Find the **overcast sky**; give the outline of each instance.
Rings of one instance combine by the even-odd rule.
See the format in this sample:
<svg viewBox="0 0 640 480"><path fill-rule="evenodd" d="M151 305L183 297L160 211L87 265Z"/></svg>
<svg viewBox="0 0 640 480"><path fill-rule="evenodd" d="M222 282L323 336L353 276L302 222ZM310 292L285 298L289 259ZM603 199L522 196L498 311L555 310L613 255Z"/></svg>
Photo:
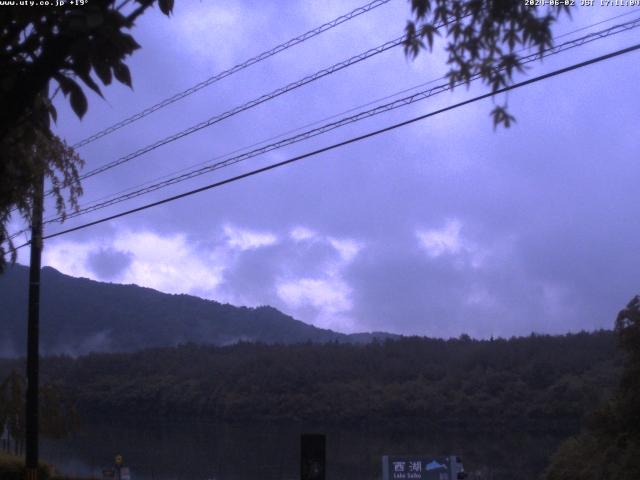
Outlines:
<svg viewBox="0 0 640 480"><path fill-rule="evenodd" d="M526 335L533 331L553 333L611 327L618 310L640 289L639 208L640 148L640 53L633 53L509 93L508 103L518 122L509 129L494 130L489 116L493 102L485 100L338 150L163 206L47 241L42 262L70 275L117 283L133 283L172 293L186 293L238 305L272 305L305 322L346 332L379 330L450 338L465 332L476 337ZM155 11L143 16L133 34L143 47L130 60L134 89L116 85L105 88L106 102L92 93L88 115L80 122L60 98L57 131L71 144L119 120L265 50L366 3L362 0L336 0L261 2L248 0L204 1L179 0L170 19ZM396 48L129 162L125 165L84 182L83 204L217 157L442 76L447 71L442 52L420 55L414 62ZM408 1L396 0L204 89L186 99L79 150L89 170L316 71L401 35L410 13ZM66 223L71 226L200 186L440 108L484 92L480 85L449 92L389 113ZM632 31L538 62L527 74L535 75L637 43L638 31ZM559 24L554 31L560 34L630 11L624 7L575 7L572 20ZM596 26L592 31L633 19L633 15ZM28 251L21 251L20 263L28 264ZM46 234L64 227L50 224Z"/></svg>

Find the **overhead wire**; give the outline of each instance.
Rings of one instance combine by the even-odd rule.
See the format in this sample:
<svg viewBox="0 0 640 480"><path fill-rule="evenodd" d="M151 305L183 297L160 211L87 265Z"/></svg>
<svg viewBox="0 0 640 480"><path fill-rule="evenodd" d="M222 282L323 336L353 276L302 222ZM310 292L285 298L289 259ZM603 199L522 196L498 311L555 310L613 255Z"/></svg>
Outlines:
<svg viewBox="0 0 640 480"><path fill-rule="evenodd" d="M171 202L231 183L311 157L367 139L405 126L476 102L557 76L572 71L635 51L640 50L640 43L622 49L562 68L513 84L501 88L413 118L379 129L285 160L191 190L128 210L64 230L43 236L42 239L48 239L63 235L80 230ZM28 242L11 250L15 251L29 244Z"/></svg>
<svg viewBox="0 0 640 480"><path fill-rule="evenodd" d="M443 84L374 108L342 119L265 146L195 170L186 168L187 173L176 176L175 174L163 177L158 183L150 182L128 190L138 189L126 194L107 196L108 200L100 202L96 201L64 217L56 217L45 220L44 224L49 224L73 218L123 202L140 196L211 172L240 162L253 157L308 139L346 125L404 106L423 100L440 93L450 90L465 82L460 82L456 85ZM542 51L521 58L522 65L581 46L594 41L636 28L640 27L640 18L577 38L548 48ZM25 232L27 229L16 232L9 238L12 239ZM447 77L440 77L422 85L432 84ZM477 80L477 75L471 80ZM398 96L396 94L387 97ZM409 91L414 88L404 90Z"/></svg>
<svg viewBox="0 0 640 480"><path fill-rule="evenodd" d="M370 11L391 1L392 0L375 0L369 3L303 34L245 61L229 69L219 73L195 85L133 115L82 140L72 145L72 148L76 149L86 145L140 119L153 113L235 73L314 37L339 25ZM92 170L81 176L81 181L141 155L180 138L185 135L195 132L208 125L199 124L186 131L180 132L166 141L159 141L121 158L114 162L109 167ZM224 112L229 115L219 119L211 124L233 115L269 100L269 98L265 98L251 106L245 104L244 108L239 107L236 112ZM48 197L53 191L49 190L45 193ZM14 213L18 209L14 208L10 213Z"/></svg>
<svg viewBox="0 0 640 480"><path fill-rule="evenodd" d="M232 109L217 115L170 136L166 137L86 173L80 176L81 181L109 170L160 147L203 129L282 95L319 79L337 72L402 44L405 38L404 34L395 39L373 48L309 75L297 81L256 98ZM435 27L440 28L455 20L451 19ZM45 195L49 195L53 192L49 190Z"/></svg>
<svg viewBox="0 0 640 480"><path fill-rule="evenodd" d="M88 201L84 208L89 207L103 200L119 196L125 193L162 180L167 179L200 166L209 164L215 161L269 142L287 135L338 117L398 96L405 93L427 86L447 78L446 75L395 92L365 103L297 127L267 138L233 150L215 157L149 180L141 183L101 197ZM634 11L614 16L598 22L581 27L554 37L554 42L560 39L594 27L637 12ZM526 47L517 52L519 54L525 51L533 49L535 47ZM624 24L611 27L612 30L623 26L627 24ZM603 32L596 32L595 35Z"/></svg>
<svg viewBox="0 0 640 480"><path fill-rule="evenodd" d="M323 127L277 143L269 145L262 149L254 150L202 169L179 176L177 181L171 177L181 172L191 170L194 166L164 176L101 198L81 209L66 216L65 218L71 218L119 203L141 195L203 174L246 159L320 134L336 128L344 123L337 122ZM442 77L400 91L387 96L303 126L240 149L235 150L215 159L202 162L196 166L209 163L215 160L283 136L287 134L338 116L421 87L435 82L446 77ZM547 49L545 56L554 52L559 53L559 49L573 48L572 46L566 47L570 43L580 41L576 46L636 27L639 19L636 20L615 26L603 31L593 33L572 41ZM442 85L426 92L420 92L415 95L399 100L400 104L395 106L384 105L373 110L378 113L362 112L356 116L341 120L341 122L357 121L379 113L427 98L441 92ZM574 30L555 37L556 40L630 14L626 12ZM137 190L130 194L118 196L119 194L168 178L169 181L154 184L147 188ZM63 220L63 217L55 217L45 221L45 223L53 223ZM8 239L13 239L29 229L23 229L11 235ZM531 62L530 56L525 58L524 63ZM111 198L106 202L98 203L104 198Z"/></svg>
<svg viewBox="0 0 640 480"><path fill-rule="evenodd" d="M352 66L403 44L407 36L403 34L398 37L347 59L317 71L298 80L260 96L224 112L213 116L208 119L157 141L90 171L80 176L81 181L107 171L130 161L163 146L234 116L308 84ZM457 19L453 17L435 26L436 30L447 25ZM466 14L463 18L470 15Z"/></svg>
<svg viewBox="0 0 640 480"><path fill-rule="evenodd" d="M437 82L446 79L446 75L415 85L365 103L297 127L267 138L233 150L208 160L203 161L158 177L151 179L141 183L89 201L83 208L88 208L106 199L114 198L126 193L143 187L175 176L201 166L209 164L215 161L283 137L289 134L303 130L307 128L374 104L396 97L400 95ZM587 25L556 36L554 37L554 41L614 20L620 18L636 13L635 11L630 11L625 13L613 16L598 22ZM525 47L516 53L521 53L528 50L532 50L535 47Z"/></svg>
<svg viewBox="0 0 640 480"><path fill-rule="evenodd" d="M404 34L397 38L319 71L245 103L174 134L164 138L90 171L80 176L80 180L87 179L121 165L163 146L250 109L314 81L353 65L402 44L406 38ZM365 6L355 10L346 15L326 24L326 26L343 18L345 22L347 17L351 18L359 11L358 15L370 10L379 6L375 1ZM454 20L451 19L435 27L440 28ZM604 23L612 19L606 19L597 23ZM317 30L325 26L320 26ZM623 14L617 17L627 15ZM47 195L51 194L50 190Z"/></svg>
<svg viewBox="0 0 640 480"><path fill-rule="evenodd" d="M357 8L346 14L340 16L331 21L276 46L230 68L216 74L181 92L175 94L147 108L85 138L72 145L74 149L80 148L114 132L180 100L191 95L200 90L251 66L336 27L348 21L373 10L391 1L392 0L375 0L365 5Z"/></svg>
<svg viewBox="0 0 640 480"><path fill-rule="evenodd" d="M395 39L387 42L369 50L307 76L233 108L171 135L158 140L135 151L87 172L79 178L83 180L105 172L130 161L163 146L234 116L303 86L349 67L402 44L406 36L403 35Z"/></svg>
<svg viewBox="0 0 640 480"><path fill-rule="evenodd" d="M584 26L556 36L555 39L563 38L581 31L583 31L603 24L621 18L638 13L636 10L630 10L630 11L609 17L600 21Z"/></svg>
<svg viewBox="0 0 640 480"><path fill-rule="evenodd" d="M80 176L80 180L84 180L104 172L135 159L160 147L168 144L248 110L308 84L368 59L379 54L403 44L406 38L404 34L398 37L366 51L313 73L293 82L251 100L185 129L163 138L99 167L93 169ZM451 19L436 26L437 30L455 20Z"/></svg>
<svg viewBox="0 0 640 480"><path fill-rule="evenodd" d="M308 139L350 124L405 106L424 100L433 96L451 90L467 82L461 81L453 85L448 82L413 94L379 106L358 113L267 145L232 157L225 160L177 175L126 194L116 196L105 201L86 206L67 216L66 220L102 209L205 174L223 168L227 167L256 156ZM521 58L521 62L523 66L529 63L561 53L597 40L640 27L640 18L632 21L617 25L598 32L594 32L579 38L550 47L542 52L537 52ZM48 224L60 221L61 216L44 221ZM477 73L470 81L476 81L481 76Z"/></svg>
<svg viewBox="0 0 640 480"><path fill-rule="evenodd" d="M202 161L161 176L101 197L88 201L86 206L90 206L105 199L115 197L125 193L142 187L164 179L170 178L178 174L189 171L195 168L230 156L236 153L244 151L290 134L335 118L340 116L400 95L437 82L442 80L446 77L440 77L399 91L353 107L348 109L297 127L291 129L253 143L232 150L208 160Z"/></svg>
<svg viewBox="0 0 640 480"><path fill-rule="evenodd" d="M192 170L197 167L210 164L218 160L229 157L234 154L247 151L252 148L286 136L287 135L338 117L343 115L397 96L424 86L440 81L445 77L441 77L422 83L376 99L340 112L288 130L259 141L235 149L207 160L196 163L189 166L126 188L113 193L96 198L86 202L81 208L83 210L99 203L104 200L118 197L127 193L158 182ZM49 220L57 221L61 217L56 217Z"/></svg>

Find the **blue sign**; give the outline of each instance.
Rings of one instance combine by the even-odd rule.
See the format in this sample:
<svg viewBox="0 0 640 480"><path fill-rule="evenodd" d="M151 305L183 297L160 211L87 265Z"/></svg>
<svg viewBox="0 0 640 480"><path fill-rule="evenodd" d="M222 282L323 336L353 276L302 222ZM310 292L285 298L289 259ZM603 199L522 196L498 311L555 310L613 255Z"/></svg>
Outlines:
<svg viewBox="0 0 640 480"><path fill-rule="evenodd" d="M416 456L382 456L383 470L383 480L458 480L466 477L463 466L459 458L455 456L437 458L416 455Z"/></svg>

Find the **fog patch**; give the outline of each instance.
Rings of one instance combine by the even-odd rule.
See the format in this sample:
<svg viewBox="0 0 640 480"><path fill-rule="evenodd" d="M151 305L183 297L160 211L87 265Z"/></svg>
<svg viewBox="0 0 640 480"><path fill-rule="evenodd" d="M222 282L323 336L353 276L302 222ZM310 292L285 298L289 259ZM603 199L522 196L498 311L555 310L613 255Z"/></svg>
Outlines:
<svg viewBox="0 0 640 480"><path fill-rule="evenodd" d="M51 354L53 353L67 355L74 357L81 356L96 352L107 352L116 351L113 344L109 330L103 330L90 335L89 335L76 344L54 345L46 353Z"/></svg>
<svg viewBox="0 0 640 480"><path fill-rule="evenodd" d="M20 352L16 349L14 344L7 338L0 340L0 358L15 358L25 354L24 352Z"/></svg>

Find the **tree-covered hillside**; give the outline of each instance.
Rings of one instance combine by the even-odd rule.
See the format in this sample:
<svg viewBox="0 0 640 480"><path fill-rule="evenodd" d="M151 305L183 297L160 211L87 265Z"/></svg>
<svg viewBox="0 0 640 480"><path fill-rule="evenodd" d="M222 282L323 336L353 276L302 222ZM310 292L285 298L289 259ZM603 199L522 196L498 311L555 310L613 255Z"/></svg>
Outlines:
<svg viewBox="0 0 640 480"><path fill-rule="evenodd" d="M323 344L271 345L243 343L225 347L200 346L192 344L172 348L152 349L130 354L94 354L78 358L60 356L43 358L43 380L56 383L76 401L79 411L86 416L133 415L159 419L189 417L238 422L253 421L292 421L363 424L440 425L481 428L530 428L546 431L576 428L583 416L607 398L616 382L620 364L612 332L601 331L561 336L532 336L521 338L477 341L465 337L455 340L412 338L358 345L333 343ZM17 364L14 360L0 362L0 373Z"/></svg>
<svg viewBox="0 0 640 480"><path fill-rule="evenodd" d="M123 352L152 347L174 346L186 342L225 345L241 340L248 341L291 343L310 341L319 342L334 341L365 342L374 337L386 338L388 334L364 334L346 335L306 324L267 306L256 308L237 307L186 295L172 295L137 286L105 283L65 275L46 266L42 271L41 310L41 351L46 354L66 353L75 354L103 351ZM0 339L0 355L15 356L25 353L26 335L28 268L15 264L0 275L0 323L3 327Z"/></svg>

